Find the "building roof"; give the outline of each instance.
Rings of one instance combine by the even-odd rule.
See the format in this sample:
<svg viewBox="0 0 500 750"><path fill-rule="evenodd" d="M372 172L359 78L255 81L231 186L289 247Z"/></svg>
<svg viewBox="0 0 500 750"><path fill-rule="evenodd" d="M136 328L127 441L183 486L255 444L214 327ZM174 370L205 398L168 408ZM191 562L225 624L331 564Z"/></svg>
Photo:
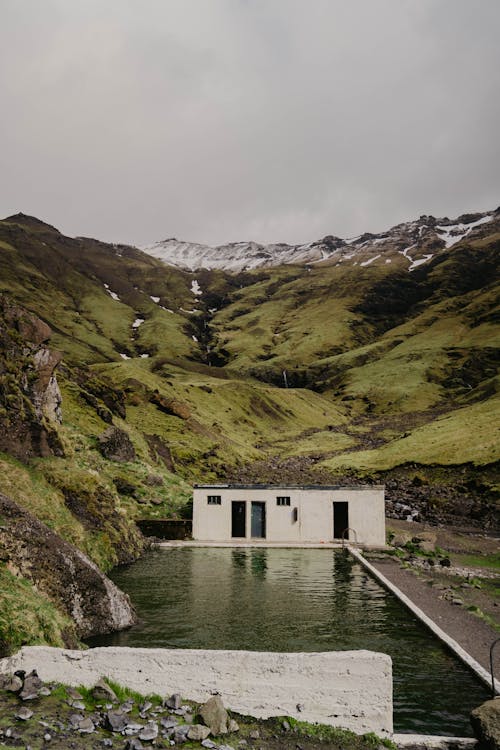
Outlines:
<svg viewBox="0 0 500 750"><path fill-rule="evenodd" d="M194 489L208 489L212 490L217 489L233 489L264 490L266 489L279 491L284 490L322 490L326 491L337 490L353 491L360 490L384 490L386 485L314 485L306 484L302 485L296 484L223 484L194 484Z"/></svg>

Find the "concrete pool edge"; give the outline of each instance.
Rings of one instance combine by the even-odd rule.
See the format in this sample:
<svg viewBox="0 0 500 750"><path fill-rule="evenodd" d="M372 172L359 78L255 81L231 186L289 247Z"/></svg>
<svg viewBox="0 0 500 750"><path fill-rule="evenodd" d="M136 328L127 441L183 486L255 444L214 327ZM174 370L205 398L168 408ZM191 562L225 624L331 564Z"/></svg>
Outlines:
<svg viewBox="0 0 500 750"><path fill-rule="evenodd" d="M14 655L0 660L0 673L12 673L22 668L26 672L36 669L43 682L57 682L68 685L90 687L104 676L143 695L157 693L165 697L175 693L201 704L214 694L220 694L226 706L237 713L262 718L289 716L299 720L339 727L361 734L373 732L382 737L391 737L393 733L392 660L388 655L367 650L318 652L265 652L226 650L101 647L82 651L42 646L26 646Z"/></svg>
<svg viewBox="0 0 500 750"><path fill-rule="evenodd" d="M388 590L392 593L443 643L491 690L492 684L492 680L490 672L483 667L455 640L444 631L407 596L370 563L358 550L348 545L349 551L356 560L374 577ZM494 678L494 686L496 695L500 694L500 681Z"/></svg>

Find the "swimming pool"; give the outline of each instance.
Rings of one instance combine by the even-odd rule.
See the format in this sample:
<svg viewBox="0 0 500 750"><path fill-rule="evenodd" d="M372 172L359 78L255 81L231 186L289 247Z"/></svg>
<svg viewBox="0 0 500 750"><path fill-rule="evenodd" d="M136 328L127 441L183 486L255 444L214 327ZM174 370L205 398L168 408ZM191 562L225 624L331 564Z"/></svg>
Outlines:
<svg viewBox="0 0 500 750"><path fill-rule="evenodd" d="M130 595L142 622L129 630L89 640L89 646L104 645L179 648L243 649L265 651L315 651L368 649L389 654L393 661L395 731L462 736L471 735L468 717L471 710L489 697L486 687L433 636L391 593L387 591L348 553L324 549L172 548L152 551L132 565L116 569L111 576L118 586Z"/></svg>

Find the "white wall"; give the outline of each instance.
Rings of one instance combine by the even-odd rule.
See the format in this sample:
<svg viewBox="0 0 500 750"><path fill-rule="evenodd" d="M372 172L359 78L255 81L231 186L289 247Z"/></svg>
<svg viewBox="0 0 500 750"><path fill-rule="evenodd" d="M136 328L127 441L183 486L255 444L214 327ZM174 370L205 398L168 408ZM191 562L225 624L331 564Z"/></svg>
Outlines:
<svg viewBox="0 0 500 750"><path fill-rule="evenodd" d="M322 723L349 729L358 733L375 732L380 735L392 734L392 665L390 657L384 654L367 651L308 653L284 653L174 649L120 648L110 647L76 651L44 647L24 647L16 655L0 660L0 672L37 669L42 680L61 682L69 685L90 687L103 675L142 694L156 693L166 697L177 691L186 699L204 703L214 691L219 691L225 706L240 713L263 718L286 715L305 721ZM302 712L297 711L297 704L303 704Z"/></svg>
<svg viewBox="0 0 500 750"><path fill-rule="evenodd" d="M329 542L333 540L333 501L348 501L349 511L349 527L355 531L349 534L350 541L373 546L385 545L385 512L383 487L313 488L315 489L278 487L268 488L227 488L214 486L195 487L193 495L193 539L208 541L231 541L231 501L246 501L246 538L251 539L251 501L266 502L266 540L278 542ZM276 497L281 495L290 496L291 506L276 506ZM207 495L221 495L221 506L207 504ZM294 523L291 516L295 507L298 513L298 520Z"/></svg>

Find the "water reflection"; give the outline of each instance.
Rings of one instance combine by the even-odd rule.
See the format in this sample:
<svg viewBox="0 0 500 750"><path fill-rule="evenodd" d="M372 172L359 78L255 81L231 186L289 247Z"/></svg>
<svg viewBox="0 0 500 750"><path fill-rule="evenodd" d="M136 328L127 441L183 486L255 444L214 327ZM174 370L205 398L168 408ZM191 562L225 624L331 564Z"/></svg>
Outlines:
<svg viewBox="0 0 500 750"><path fill-rule="evenodd" d="M487 698L487 692L463 666L453 658L395 598L387 592L349 555L329 550L193 548L156 550L131 566L115 570L114 581L130 595L142 621L130 630L89 641L90 645L107 645L288 651L314 651L368 649L390 654L393 660L395 727L399 731L461 735L470 734L468 715L471 709Z"/></svg>

